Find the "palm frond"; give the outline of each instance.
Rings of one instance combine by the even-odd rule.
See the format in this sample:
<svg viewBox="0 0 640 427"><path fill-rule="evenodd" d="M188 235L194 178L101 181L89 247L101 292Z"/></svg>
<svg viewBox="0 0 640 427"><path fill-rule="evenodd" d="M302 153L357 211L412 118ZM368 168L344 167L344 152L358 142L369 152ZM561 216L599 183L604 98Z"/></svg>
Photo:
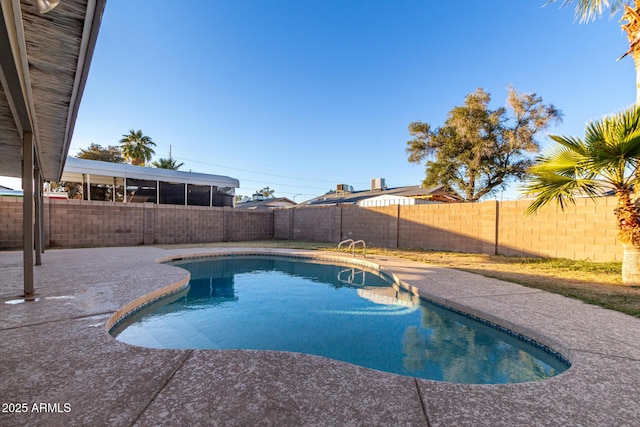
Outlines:
<svg viewBox="0 0 640 427"><path fill-rule="evenodd" d="M535 195L535 199L527 209L527 214L531 214L554 199L563 210L568 203L575 203L576 196L587 196L594 199L602 195L604 191L612 188L621 189L629 189L634 184L638 184L640 180L636 173L640 164L640 108L633 106L620 112L589 123L586 128L584 141L578 138L553 135L551 139L558 143L559 147L546 156L541 156L530 170L532 177L524 188L526 194Z"/></svg>
<svg viewBox="0 0 640 427"><path fill-rule="evenodd" d="M526 194L531 194L537 196L526 210L525 214L529 215L534 213L542 207L554 201L556 201L563 211L569 203L574 204L576 196L586 196L595 199L601 196L603 188L602 183L594 179L573 178L557 174L550 173L538 175L530 180L530 181L524 188Z"/></svg>
<svg viewBox="0 0 640 427"><path fill-rule="evenodd" d="M626 3L624 0L577 0L575 10L575 19L578 20L582 23L594 20L598 17L603 15L605 9L609 8L610 15L613 15L621 9L622 5ZM561 7L574 3L574 0L562 0ZM550 0L544 5L555 2L558 0Z"/></svg>

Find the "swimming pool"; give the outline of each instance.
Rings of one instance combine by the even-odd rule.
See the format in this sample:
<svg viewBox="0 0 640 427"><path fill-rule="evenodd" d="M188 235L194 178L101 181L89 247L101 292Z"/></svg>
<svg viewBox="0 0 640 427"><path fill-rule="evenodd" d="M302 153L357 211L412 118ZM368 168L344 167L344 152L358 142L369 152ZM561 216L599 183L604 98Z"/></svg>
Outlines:
<svg viewBox="0 0 640 427"><path fill-rule="evenodd" d="M567 369L569 364L550 349L535 345L516 335L506 333L470 317L430 303L402 289L387 277L360 267L327 264L292 258L238 256L206 259L190 259L171 262L192 274L189 289L153 304L120 322L111 332L118 340L131 344L155 348L192 349L242 349L291 351L318 355L396 374L459 383L508 383L530 381L551 377Z"/></svg>

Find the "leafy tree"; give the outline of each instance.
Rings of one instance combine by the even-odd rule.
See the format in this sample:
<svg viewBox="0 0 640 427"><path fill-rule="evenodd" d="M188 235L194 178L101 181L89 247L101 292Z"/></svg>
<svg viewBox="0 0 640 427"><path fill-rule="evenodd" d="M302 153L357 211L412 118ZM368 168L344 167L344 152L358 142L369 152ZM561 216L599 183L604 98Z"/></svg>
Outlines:
<svg viewBox="0 0 640 427"><path fill-rule="evenodd" d="M481 88L466 96L464 104L453 108L449 113L444 125L433 130L430 124L422 122L414 122L409 125L409 133L414 138L407 142L408 161L414 163L419 163L426 159L426 177L422 184L427 187L443 184L449 191L459 192L466 201L477 201L484 196L492 194L498 188L503 188L509 180L523 178L532 163L531 154L539 151L539 145L535 138L537 133L547 128L551 121L560 121L562 113L552 105L544 105L541 98L534 94L519 94L513 87L509 87L507 106L493 110L489 109L490 95Z"/></svg>
<svg viewBox="0 0 640 427"><path fill-rule="evenodd" d="M149 136L143 135L141 130L136 131L130 130L129 134L125 134L120 141L122 153L126 160L130 162L133 165L137 165L144 166L151 158L155 153L152 147L156 145Z"/></svg>
<svg viewBox="0 0 640 427"><path fill-rule="evenodd" d="M178 170L182 165L183 167L184 163L177 163L177 160L170 157L168 158L160 158L156 161L152 162L152 165L157 168L176 170Z"/></svg>
<svg viewBox="0 0 640 427"><path fill-rule="evenodd" d="M634 194L633 187L640 183L637 173L640 165L640 107L634 106L618 113L595 121L587 125L584 139L553 135L549 137L560 145L549 154L540 157L531 169L532 175L526 187L528 193L536 196L526 212L531 214L552 201L556 201L563 210L568 203L574 203L577 196L587 196L594 199L613 189L618 202L615 211L617 219L618 238L624 248L622 272L623 284L640 286L640 198Z"/></svg>
<svg viewBox="0 0 640 427"><path fill-rule="evenodd" d="M93 143L86 149L80 149L80 150L76 157L84 159L96 160L101 161L119 163L123 163L125 160L118 146L108 146L105 148L98 144Z"/></svg>
<svg viewBox="0 0 640 427"><path fill-rule="evenodd" d="M640 0L576 0L575 15L582 22L586 22L594 20L597 16L601 16L607 8L612 16L621 10L624 10L621 19L623 23L622 28L626 33L629 43L629 49L618 60L628 55L633 58L636 72L636 103L640 103ZM574 3L574 0L562 0L562 6ZM557 0L549 0L549 3L559 1Z"/></svg>
<svg viewBox="0 0 640 427"><path fill-rule="evenodd" d="M257 191L255 194L261 195L265 197L272 198L274 197L275 190L274 189L270 189L269 186L267 186Z"/></svg>

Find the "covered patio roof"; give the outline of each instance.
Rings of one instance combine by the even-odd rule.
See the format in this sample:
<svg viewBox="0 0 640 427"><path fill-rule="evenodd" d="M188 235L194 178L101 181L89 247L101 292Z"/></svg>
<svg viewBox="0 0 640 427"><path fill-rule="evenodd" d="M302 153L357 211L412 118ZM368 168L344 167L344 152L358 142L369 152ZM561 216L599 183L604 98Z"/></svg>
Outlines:
<svg viewBox="0 0 640 427"><path fill-rule="evenodd" d="M62 174L99 29L106 0L61 0L57 7L45 14L41 14L36 3L48 3L40 0L0 0L1 17L0 22L0 176L21 177L24 192L23 215L25 297L33 296L33 251L35 246L36 264L40 263L39 254L43 250L39 235L41 228L42 180L59 180Z"/></svg>
<svg viewBox="0 0 640 427"><path fill-rule="evenodd" d="M34 142L36 163L45 180L59 180L64 166L89 68L106 0L62 0L57 7L45 15L39 13L35 0L0 0L3 18L0 22L0 131L0 176L22 177L21 167L24 131L32 133Z"/></svg>

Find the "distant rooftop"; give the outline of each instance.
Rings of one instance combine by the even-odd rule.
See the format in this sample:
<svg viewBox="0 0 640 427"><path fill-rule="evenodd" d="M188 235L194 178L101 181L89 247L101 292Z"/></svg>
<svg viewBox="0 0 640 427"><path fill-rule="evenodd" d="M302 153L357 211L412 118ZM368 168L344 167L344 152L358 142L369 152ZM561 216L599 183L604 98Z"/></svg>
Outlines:
<svg viewBox="0 0 640 427"><path fill-rule="evenodd" d="M407 186L384 189L377 189L358 191L338 191L331 193L325 194L301 203L300 205L312 206L323 205L346 204L356 204L362 200L383 195L389 195L416 198L441 202L452 202L461 201L460 197L445 190L443 186L437 186L429 188L424 188L418 185L414 186ZM343 184L339 184L338 188L350 188Z"/></svg>
<svg viewBox="0 0 640 427"><path fill-rule="evenodd" d="M243 209L259 210L295 206L296 204L295 202L289 199L284 197L278 198L266 198L250 200L245 202L237 203L235 207Z"/></svg>

